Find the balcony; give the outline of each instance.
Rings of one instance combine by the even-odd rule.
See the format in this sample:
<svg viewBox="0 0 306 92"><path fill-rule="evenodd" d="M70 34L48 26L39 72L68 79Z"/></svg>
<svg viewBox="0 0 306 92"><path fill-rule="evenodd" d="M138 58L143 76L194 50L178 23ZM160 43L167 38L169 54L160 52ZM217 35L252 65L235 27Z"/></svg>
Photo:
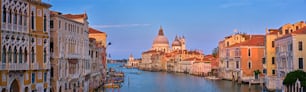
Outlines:
<svg viewBox="0 0 306 92"><path fill-rule="evenodd" d="M34 70L38 70L39 68L39 64L37 63L32 63L31 65L31 69Z"/></svg>
<svg viewBox="0 0 306 92"><path fill-rule="evenodd" d="M27 26L14 24L4 23L1 24L1 29L3 30L16 31L23 32L27 32L28 28Z"/></svg>
<svg viewBox="0 0 306 92"><path fill-rule="evenodd" d="M25 63L7 63L3 64L4 63L0 64L0 70L29 70L29 65Z"/></svg>
<svg viewBox="0 0 306 92"><path fill-rule="evenodd" d="M48 63L44 63L43 66L42 70L43 69L51 69L51 65L49 61Z"/></svg>
<svg viewBox="0 0 306 92"><path fill-rule="evenodd" d="M68 78L69 77L71 79L75 79L79 78L80 74L78 73L74 73L76 74L69 74Z"/></svg>

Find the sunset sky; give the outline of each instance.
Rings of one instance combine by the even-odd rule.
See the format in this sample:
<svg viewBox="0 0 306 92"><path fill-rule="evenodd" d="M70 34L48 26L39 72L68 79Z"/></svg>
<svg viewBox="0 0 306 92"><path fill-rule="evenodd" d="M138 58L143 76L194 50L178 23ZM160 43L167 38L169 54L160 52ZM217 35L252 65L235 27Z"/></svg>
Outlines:
<svg viewBox="0 0 306 92"><path fill-rule="evenodd" d="M137 58L141 57L141 52L145 51L150 49L154 39L158 32L159 27L163 26L165 34L168 37L170 46L176 34L177 35L185 35L187 48L192 50L197 49L203 50L204 54L210 54L213 48L217 47L218 41L231 34L237 29L240 32L255 34L264 34L266 28L278 28L282 25L288 23L293 23L306 20L306 0L42 0L45 2L52 4L51 10L59 11L65 14L68 13L77 14L86 12L88 14L90 26L105 32L108 34L108 41L112 43L112 45L108 47L108 51L113 59L120 59L127 58L131 53Z"/></svg>

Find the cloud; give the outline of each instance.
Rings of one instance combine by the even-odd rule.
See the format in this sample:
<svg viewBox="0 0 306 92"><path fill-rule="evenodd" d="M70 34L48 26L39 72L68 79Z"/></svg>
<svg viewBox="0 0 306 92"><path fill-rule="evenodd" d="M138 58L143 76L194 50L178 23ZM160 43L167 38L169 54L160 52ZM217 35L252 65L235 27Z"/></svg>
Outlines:
<svg viewBox="0 0 306 92"><path fill-rule="evenodd" d="M247 6L251 5L251 3L243 2L238 2L234 3L226 3L219 6L221 8L227 8L238 7Z"/></svg>
<svg viewBox="0 0 306 92"><path fill-rule="evenodd" d="M101 24L103 25L92 25L92 27L97 28L120 28L133 27L140 27L149 26L152 24L119 24L111 25L107 25Z"/></svg>

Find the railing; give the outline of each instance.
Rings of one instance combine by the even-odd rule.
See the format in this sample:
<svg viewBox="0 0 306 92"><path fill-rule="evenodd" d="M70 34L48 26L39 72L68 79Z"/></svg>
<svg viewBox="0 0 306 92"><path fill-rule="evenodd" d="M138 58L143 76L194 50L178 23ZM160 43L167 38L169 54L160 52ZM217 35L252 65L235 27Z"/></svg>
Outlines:
<svg viewBox="0 0 306 92"><path fill-rule="evenodd" d="M51 69L51 65L48 61L48 63L44 63L43 68L44 69Z"/></svg>
<svg viewBox="0 0 306 92"><path fill-rule="evenodd" d="M77 73L75 74L69 74L69 78L73 79L78 78L79 78L79 75L81 74Z"/></svg>
<svg viewBox="0 0 306 92"><path fill-rule="evenodd" d="M38 70L39 68L39 64L37 63L32 63L31 65L31 69L34 70Z"/></svg>
<svg viewBox="0 0 306 92"><path fill-rule="evenodd" d="M1 23L1 29L4 30L14 31L23 32L27 32L28 28L27 26L15 24L3 23Z"/></svg>
<svg viewBox="0 0 306 92"><path fill-rule="evenodd" d="M0 70L28 70L29 69L29 65L25 63L4 63L6 64L3 63L1 64L0 65Z"/></svg>

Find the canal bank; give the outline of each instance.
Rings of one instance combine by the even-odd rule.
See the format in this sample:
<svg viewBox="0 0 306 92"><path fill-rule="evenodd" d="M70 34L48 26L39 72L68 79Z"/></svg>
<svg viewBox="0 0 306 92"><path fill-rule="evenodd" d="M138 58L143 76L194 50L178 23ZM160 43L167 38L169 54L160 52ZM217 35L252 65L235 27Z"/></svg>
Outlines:
<svg viewBox="0 0 306 92"><path fill-rule="evenodd" d="M241 84L233 83L232 81L222 80L210 80L203 78L205 77L200 77L182 73L175 73L159 72L155 72L143 71L136 69L127 69L123 67L119 67L122 65L120 64L109 64L109 67L112 67L116 69L125 73L125 82L123 83L121 88L117 89L105 89L106 92L145 92L197 92L262 92L262 87L259 85L251 85L250 89L248 84Z"/></svg>

